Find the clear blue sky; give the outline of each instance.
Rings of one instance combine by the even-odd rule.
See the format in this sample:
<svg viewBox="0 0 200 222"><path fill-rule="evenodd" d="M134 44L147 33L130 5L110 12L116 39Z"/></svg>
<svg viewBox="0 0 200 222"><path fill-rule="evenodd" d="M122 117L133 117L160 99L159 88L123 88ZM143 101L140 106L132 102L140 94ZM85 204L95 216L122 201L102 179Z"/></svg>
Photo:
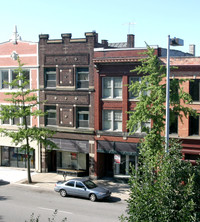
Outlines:
<svg viewBox="0 0 200 222"><path fill-rule="evenodd" d="M10 39L15 25L17 25L18 31L23 40L32 41L38 41L38 34L49 34L51 39L57 39L61 38L61 33L72 33L72 38L84 37L84 32L96 31L99 35L99 40L106 39L110 42L125 42L129 31L131 34L135 34L135 41L136 47L144 47L146 42L150 45L157 45L167 48L167 36L175 37L184 39L185 46L175 48L183 51L188 52L189 48L189 44L196 44L196 55L200 56L200 31L199 27L200 19L200 0L111 0L9 0L5 1L1 0L0 27L0 42L4 42ZM135 23L135 25L128 25L128 22Z"/></svg>

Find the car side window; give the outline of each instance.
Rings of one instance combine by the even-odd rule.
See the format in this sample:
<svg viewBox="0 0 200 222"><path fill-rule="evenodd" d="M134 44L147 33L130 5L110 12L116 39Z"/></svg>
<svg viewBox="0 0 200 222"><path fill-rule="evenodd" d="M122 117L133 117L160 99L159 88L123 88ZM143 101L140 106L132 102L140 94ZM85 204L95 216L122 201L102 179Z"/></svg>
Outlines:
<svg viewBox="0 0 200 222"><path fill-rule="evenodd" d="M83 186L82 182L76 182L76 187L79 188L84 188L84 184Z"/></svg>
<svg viewBox="0 0 200 222"><path fill-rule="evenodd" d="M74 187L74 183L76 183L74 181L70 181L66 183L66 186Z"/></svg>

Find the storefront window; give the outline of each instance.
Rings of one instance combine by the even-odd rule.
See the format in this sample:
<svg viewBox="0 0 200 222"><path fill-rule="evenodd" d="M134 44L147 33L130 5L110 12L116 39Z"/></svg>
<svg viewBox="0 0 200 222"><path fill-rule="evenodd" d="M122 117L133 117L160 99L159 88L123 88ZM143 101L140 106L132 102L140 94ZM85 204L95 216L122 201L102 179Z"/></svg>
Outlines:
<svg viewBox="0 0 200 222"><path fill-rule="evenodd" d="M1 151L1 164L2 166L17 167L22 168L26 168L26 161L27 155L25 151L20 149L21 148L9 147L2 147L0 151ZM30 151L30 167L33 168L35 167L35 156L34 151Z"/></svg>
<svg viewBox="0 0 200 222"><path fill-rule="evenodd" d="M1 156L2 158L1 163L2 161L2 166L9 166L9 147L2 147L1 151L2 150Z"/></svg>
<svg viewBox="0 0 200 222"><path fill-rule="evenodd" d="M114 157L114 174L117 175L129 175L130 171L131 173L131 167L129 166L134 166L136 167L137 160L137 156L121 155L115 154Z"/></svg>
<svg viewBox="0 0 200 222"><path fill-rule="evenodd" d="M60 151L62 152L57 152L57 167L60 168L67 169L86 170L86 154L84 153L69 152L65 151Z"/></svg>
<svg viewBox="0 0 200 222"><path fill-rule="evenodd" d="M9 148L10 156L10 166L13 167L17 167L17 148L11 147Z"/></svg>

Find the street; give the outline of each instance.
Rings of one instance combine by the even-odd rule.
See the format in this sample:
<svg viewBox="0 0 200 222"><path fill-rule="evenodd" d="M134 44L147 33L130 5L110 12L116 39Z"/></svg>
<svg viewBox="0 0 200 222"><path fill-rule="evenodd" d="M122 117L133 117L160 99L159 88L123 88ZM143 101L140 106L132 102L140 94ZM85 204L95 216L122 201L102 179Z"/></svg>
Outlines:
<svg viewBox="0 0 200 222"><path fill-rule="evenodd" d="M100 222L114 222L119 221L118 217L125 212L127 205L125 201L121 201L120 198L112 197L108 200L93 202L86 199L82 199L73 197L69 197L63 198L57 193L49 190L45 191L31 185L4 184L6 185L0 185L0 222L19 222L29 221L31 214L34 213L34 216L41 216L39 221L44 222L49 220L47 219L52 217L53 213L56 209L59 210L54 221L60 222L63 218L67 217L67 221L74 222L78 221L85 222L91 221Z"/></svg>

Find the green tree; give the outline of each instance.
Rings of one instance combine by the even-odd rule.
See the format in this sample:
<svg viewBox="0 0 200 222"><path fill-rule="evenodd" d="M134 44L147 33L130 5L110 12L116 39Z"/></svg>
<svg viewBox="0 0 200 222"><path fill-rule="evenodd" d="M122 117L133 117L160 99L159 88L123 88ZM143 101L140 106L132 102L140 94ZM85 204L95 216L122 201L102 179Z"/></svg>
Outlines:
<svg viewBox="0 0 200 222"><path fill-rule="evenodd" d="M160 221L164 222L199 221L199 184L198 180L200 171L199 166L193 167L189 162L181 161L181 146L178 141L170 140L170 153L165 153L165 146L163 133L165 125L165 112L166 90L166 83L163 81L166 76L166 70L152 48L148 47L147 57L141 60L141 64L132 71L143 76L140 83L138 82L130 84L129 88L131 92L138 96L138 100L137 105L134 111L129 113L130 117L127 126L130 132L134 133L137 127L142 127L146 135L141 141L139 151L138 170L132 169L132 173L130 181L130 196L128 200L128 209L126 217L121 217L121 221L133 221L137 222ZM184 116L192 115L193 116L197 115L194 110L181 104L182 100L186 105L192 101L190 95L184 92L181 83L187 80L178 80L173 79L171 85L171 91L178 90L178 96L170 93L171 117L175 113L179 115L180 119ZM152 123L151 129L143 127L144 123L151 119Z"/></svg>
<svg viewBox="0 0 200 222"><path fill-rule="evenodd" d="M18 57L18 68L14 71L17 77L11 82L4 82L12 88L18 89L11 92L5 92L6 97L5 101L9 102L9 105L1 105L0 113L0 117L3 122L12 119L22 119L22 121L18 123L18 130L9 130L2 127L0 131L2 134L11 138L13 143L20 146L20 149L25 150L27 156L26 160L27 170L27 177L28 183L32 183L31 175L30 170L30 152L34 148L30 146L32 141L37 141L38 144L42 144L45 147L52 149L57 147L52 141L45 139L51 137L52 137L55 132L46 128L41 127L37 126L30 127L28 121L29 117L38 117L43 116L46 114L38 109L40 103L37 96L37 89L29 89L28 84L29 86L29 81L27 78L26 72L23 68L24 63L23 65Z"/></svg>

